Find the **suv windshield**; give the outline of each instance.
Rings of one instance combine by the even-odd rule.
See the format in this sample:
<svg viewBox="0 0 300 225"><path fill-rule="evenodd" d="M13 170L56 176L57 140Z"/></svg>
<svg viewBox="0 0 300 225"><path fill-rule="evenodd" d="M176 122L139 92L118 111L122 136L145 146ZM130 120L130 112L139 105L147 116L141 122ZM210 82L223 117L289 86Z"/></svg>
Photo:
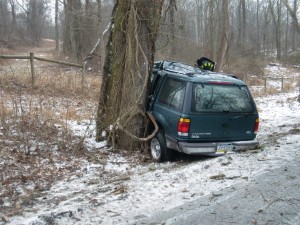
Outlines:
<svg viewBox="0 0 300 225"><path fill-rule="evenodd" d="M201 84L197 83L193 85L192 111L193 112L252 112L253 108L248 90L246 86L227 85L213 84Z"/></svg>

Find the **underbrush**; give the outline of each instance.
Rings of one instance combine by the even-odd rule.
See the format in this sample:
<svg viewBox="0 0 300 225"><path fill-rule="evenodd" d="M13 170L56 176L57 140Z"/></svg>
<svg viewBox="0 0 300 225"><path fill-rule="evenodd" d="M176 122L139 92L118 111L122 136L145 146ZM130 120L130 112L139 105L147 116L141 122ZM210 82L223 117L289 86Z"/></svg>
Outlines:
<svg viewBox="0 0 300 225"><path fill-rule="evenodd" d="M106 149L100 150L106 143L95 143L95 119L101 82L101 76L89 73L83 74L81 70L62 67L56 67L45 64L37 66L34 86L33 87L28 63L22 61L8 65L6 60L0 68L0 186L0 221L8 221L11 216L22 213L23 208L33 206L37 198L50 188L55 181L65 179L75 179L80 176L84 176L87 166L94 163L103 168L107 165L112 154L116 154L127 157L127 153ZM114 172L104 171L106 177L114 176Z"/></svg>
<svg viewBox="0 0 300 225"><path fill-rule="evenodd" d="M26 64L2 66L0 72L0 178L0 217L11 216L21 212L23 206L30 206L36 197L44 191L49 189L54 181L74 175L79 176L83 173L82 168L83 162L92 162L100 158L104 160L109 156L93 149L87 149L84 143L87 133L80 136L74 134L68 125L69 121L94 121L101 81L101 77L91 74L82 75L81 71L73 69L59 68L44 66L39 67L36 74L35 86L31 88L31 77Z"/></svg>
<svg viewBox="0 0 300 225"><path fill-rule="evenodd" d="M21 62L17 65L10 65L2 66L0 72L0 77L1 89L14 92L16 91L25 93L29 93L33 95L55 96L66 97L75 97L87 100L96 100L100 91L101 77L98 75L86 73L82 73L82 71L78 69L63 68L46 65L41 65L35 70L34 85L32 89L32 77L30 73L28 65Z"/></svg>

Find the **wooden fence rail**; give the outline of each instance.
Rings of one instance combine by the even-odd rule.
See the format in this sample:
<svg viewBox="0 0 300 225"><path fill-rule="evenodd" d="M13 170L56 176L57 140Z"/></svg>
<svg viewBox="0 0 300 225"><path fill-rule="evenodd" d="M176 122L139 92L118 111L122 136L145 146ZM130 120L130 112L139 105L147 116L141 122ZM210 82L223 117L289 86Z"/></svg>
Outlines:
<svg viewBox="0 0 300 225"><path fill-rule="evenodd" d="M33 88L35 84L35 75L34 64L34 60L44 61L46 62L55 63L68 66L80 68L84 69L84 67L83 65L67 62L56 60L50 59L34 56L34 53L30 53L29 56L17 55L1 55L0 53L0 59L26 59L30 60L31 70L31 84ZM83 77L82 75L82 79L84 79Z"/></svg>
<svg viewBox="0 0 300 225"><path fill-rule="evenodd" d="M294 82L295 78L296 77L273 77L267 76L269 77L265 77L263 78L264 82L264 90L266 93L268 85L267 84L268 81L278 81L280 83L280 87L281 91L284 91L284 87L285 81L283 80L293 80Z"/></svg>

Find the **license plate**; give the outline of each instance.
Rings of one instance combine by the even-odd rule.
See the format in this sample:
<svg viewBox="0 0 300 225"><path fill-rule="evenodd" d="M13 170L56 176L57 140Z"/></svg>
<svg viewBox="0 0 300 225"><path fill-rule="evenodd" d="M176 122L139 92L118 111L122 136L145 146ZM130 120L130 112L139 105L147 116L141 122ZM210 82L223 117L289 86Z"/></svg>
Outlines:
<svg viewBox="0 0 300 225"><path fill-rule="evenodd" d="M233 145L231 144L218 144L217 147L216 151L219 152L225 153L227 152L231 152L233 149Z"/></svg>

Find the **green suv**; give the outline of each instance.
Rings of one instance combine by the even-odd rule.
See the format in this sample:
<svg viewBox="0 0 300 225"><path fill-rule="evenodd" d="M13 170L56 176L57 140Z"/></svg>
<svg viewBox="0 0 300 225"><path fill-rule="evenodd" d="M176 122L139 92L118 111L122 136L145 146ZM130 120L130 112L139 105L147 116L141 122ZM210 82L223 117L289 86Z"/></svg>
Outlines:
<svg viewBox="0 0 300 225"><path fill-rule="evenodd" d="M256 138L259 122L259 117L255 103L246 84L238 78L231 75L211 72L202 70L179 62L159 61L154 64L149 91L149 99L148 110L154 117L159 127L159 130L154 138L151 139L150 144L151 154L155 160L161 162L171 160L174 150L188 154L209 155L216 155L223 154L227 152L254 149L258 147L258 142Z"/></svg>

